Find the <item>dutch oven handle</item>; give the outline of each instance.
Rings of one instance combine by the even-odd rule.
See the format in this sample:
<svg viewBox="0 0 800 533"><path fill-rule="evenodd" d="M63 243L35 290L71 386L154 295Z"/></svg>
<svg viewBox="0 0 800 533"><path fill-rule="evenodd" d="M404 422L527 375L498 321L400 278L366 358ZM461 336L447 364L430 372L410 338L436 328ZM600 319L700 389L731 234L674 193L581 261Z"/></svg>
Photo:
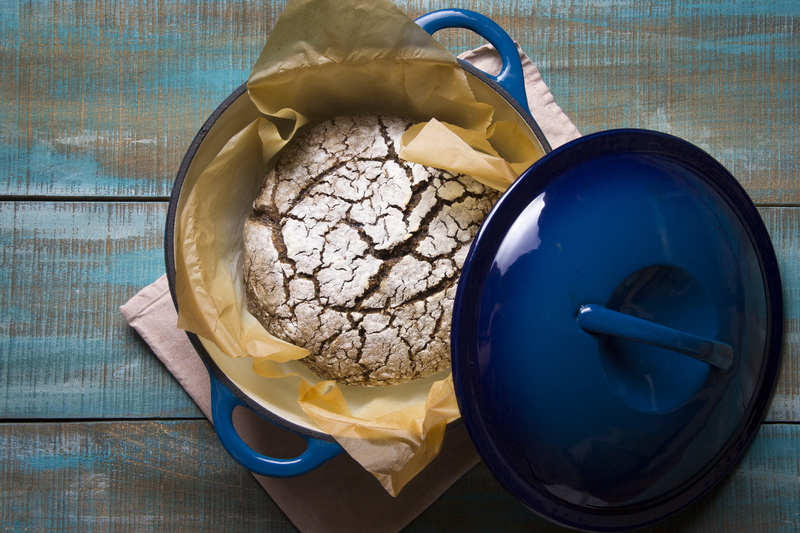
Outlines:
<svg viewBox="0 0 800 533"><path fill-rule="evenodd" d="M498 76L486 75L498 83L530 116L521 61L516 45L509 35L496 23L488 17L472 11L457 9L446 9L432 12L418 18L414 21L427 32L432 35L437 31L446 28L463 28L471 30L490 42L497 49L502 61L502 68Z"/></svg>
<svg viewBox="0 0 800 533"><path fill-rule="evenodd" d="M236 406L248 407L245 403L236 397L213 373L209 372L211 384L211 402L212 416L216 432L223 446L238 463L254 473L271 477L291 477L304 474L322 465L343 451L339 444L301 435L307 442L307 449L300 456L290 459L276 459L258 453L248 446L238 434L233 424L232 414Z"/></svg>

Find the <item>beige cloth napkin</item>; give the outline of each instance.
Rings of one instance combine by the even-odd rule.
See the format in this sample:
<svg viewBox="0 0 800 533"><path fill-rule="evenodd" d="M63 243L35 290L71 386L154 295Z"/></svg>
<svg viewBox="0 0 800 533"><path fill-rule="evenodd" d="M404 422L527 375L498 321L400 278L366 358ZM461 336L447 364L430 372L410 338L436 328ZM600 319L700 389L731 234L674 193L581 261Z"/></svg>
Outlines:
<svg viewBox="0 0 800 533"><path fill-rule="evenodd" d="M292 522L303 532L394 533L406 526L480 460L462 425L449 431L440 454L395 497L390 496L375 478L344 453L306 475L285 479L254 476ZM210 382L205 366L183 331L176 328L177 317L168 288L166 275L152 283L119 308L127 321L141 336L210 420ZM536 67L520 49L529 106L533 116L553 148L580 136L579 132L556 103ZM300 437L273 425L247 409L234 410L234 424L241 437L257 452L278 457L291 457L301 454L306 444ZM489 44L459 56L485 72L496 74L500 68L499 56Z"/></svg>

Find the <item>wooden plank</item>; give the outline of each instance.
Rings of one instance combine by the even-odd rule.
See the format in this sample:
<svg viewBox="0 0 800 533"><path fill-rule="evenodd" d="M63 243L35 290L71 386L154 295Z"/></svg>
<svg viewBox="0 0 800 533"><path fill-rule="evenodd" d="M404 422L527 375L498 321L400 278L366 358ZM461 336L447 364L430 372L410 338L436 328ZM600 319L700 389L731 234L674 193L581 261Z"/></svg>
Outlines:
<svg viewBox="0 0 800 533"><path fill-rule="evenodd" d="M775 249L782 280L784 303L784 333L782 369L766 419L773 421L800 421L800 232L800 208L760 208L759 210L769 233Z"/></svg>
<svg viewBox="0 0 800 533"><path fill-rule="evenodd" d="M757 203L798 203L800 197L796 177L799 171L797 129L800 120L798 85L800 35L795 29L800 21L800 4L786 0L775 2L676 2L672 0L637 2L541 1L498 3L492 15L515 37L538 65L558 102L583 133L622 127L642 127L674 134L699 146L721 161L740 181Z"/></svg>
<svg viewBox="0 0 800 533"><path fill-rule="evenodd" d="M245 79L285 2L269 2L173 0L155 3L70 0L5 5L0 24L0 160L0 194L115 195L166 195L188 142L211 111ZM794 31L800 16L800 4L786 0L775 2L707 2L700 4L665 0L623 3L564 0L394 0L413 17L448 6L480 11L500 23L538 64L557 101L584 133L617 127L645 127L676 134L704 148L729 167L758 203L799 204L800 196L794 177L798 174L798 81L800 33ZM436 37L456 53L481 44L484 40L461 30L440 32Z"/></svg>
<svg viewBox="0 0 800 533"><path fill-rule="evenodd" d="M0 203L0 241L3 250L0 265L0 376L0 418L25 418L199 416L197 409L117 311L117 307L164 272L162 235L167 206L162 203L83 203L13 202ZM762 208L761 212L776 248L783 277L786 319L783 369L767 419L774 421L800 421L800 259L800 208Z"/></svg>
<svg viewBox="0 0 800 533"><path fill-rule="evenodd" d="M7 531L215 531L297 531L250 475L223 451L210 425L204 421L147 421L90 423L0 424L0 521ZM674 517L642 531L648 533L676 531L705 533L796 532L800 526L800 425L769 424L763 427L743 458L725 478L702 499ZM411 532L456 531L521 531L566 532L531 513L501 488L482 462L457 482L405 530Z"/></svg>
<svg viewBox="0 0 800 533"><path fill-rule="evenodd" d="M199 410L118 312L118 308L142 287L156 280L164 271L163 236L166 208L165 203L94 203L0 202L0 310L0 418L65 418L201 416Z"/></svg>
<svg viewBox="0 0 800 533"><path fill-rule="evenodd" d="M4 531L77 532L121 531L168 531L172 532L268 530L278 532L296 531L251 475L235 463L219 444L210 424L204 421L177 422L0 424L0 454L1 458L0 519Z"/></svg>
<svg viewBox="0 0 800 533"><path fill-rule="evenodd" d="M39 2L4 3L0 33L0 141L0 194L44 195L167 196L186 148L212 110L246 79L268 33L285 2L260 2L173 0L150 2L54 0Z"/></svg>

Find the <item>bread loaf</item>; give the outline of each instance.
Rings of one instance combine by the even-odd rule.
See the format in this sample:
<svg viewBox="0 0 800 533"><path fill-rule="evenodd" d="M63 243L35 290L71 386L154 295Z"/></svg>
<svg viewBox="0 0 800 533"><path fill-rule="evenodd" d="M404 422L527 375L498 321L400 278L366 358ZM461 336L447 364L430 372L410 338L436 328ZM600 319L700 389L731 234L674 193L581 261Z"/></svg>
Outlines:
<svg viewBox="0 0 800 533"><path fill-rule="evenodd" d="M499 194L465 175L454 176L446 172L399 159L396 152L400 137L412 122L391 116L339 117L319 125L288 145L266 177L244 229L244 273L248 309L272 335L310 350L304 361L317 376L350 385L391 385L420 378L449 367L449 335L452 309L459 273L473 237Z"/></svg>

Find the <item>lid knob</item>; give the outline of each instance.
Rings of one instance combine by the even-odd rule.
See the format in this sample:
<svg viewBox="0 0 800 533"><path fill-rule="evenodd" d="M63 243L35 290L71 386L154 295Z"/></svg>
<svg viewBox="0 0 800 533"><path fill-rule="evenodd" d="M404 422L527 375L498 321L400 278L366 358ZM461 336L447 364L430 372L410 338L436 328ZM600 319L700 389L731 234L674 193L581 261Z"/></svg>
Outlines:
<svg viewBox="0 0 800 533"><path fill-rule="evenodd" d="M611 310L599 304L589 304L581 307L577 318L579 327L589 333L615 336L671 350L692 357L724 371L730 368L733 362L733 349L729 344L701 337L616 311Z"/></svg>

